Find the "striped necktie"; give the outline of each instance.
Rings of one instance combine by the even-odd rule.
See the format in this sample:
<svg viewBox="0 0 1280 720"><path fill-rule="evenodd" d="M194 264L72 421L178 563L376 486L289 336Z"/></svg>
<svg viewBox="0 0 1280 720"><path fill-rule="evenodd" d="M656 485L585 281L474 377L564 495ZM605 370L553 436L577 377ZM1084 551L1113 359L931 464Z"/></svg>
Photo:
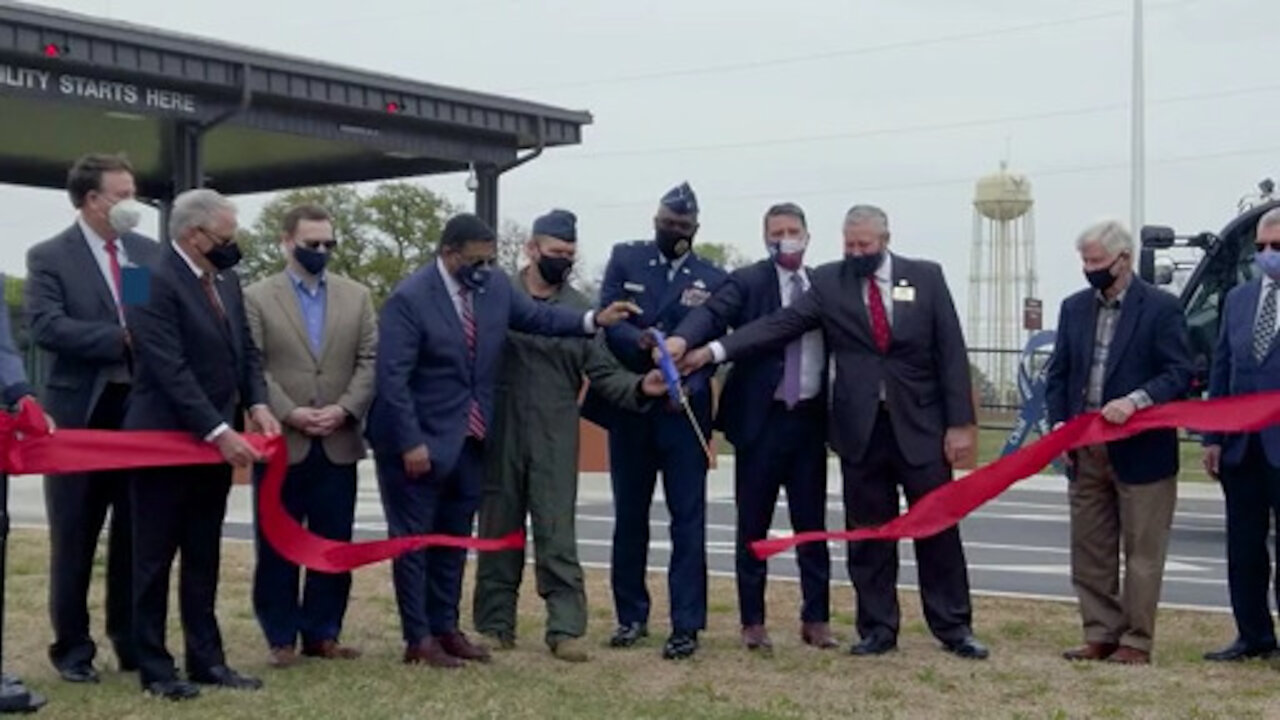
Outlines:
<svg viewBox="0 0 1280 720"><path fill-rule="evenodd" d="M467 345L469 362L474 365L476 355L477 337L477 328L473 309L471 293L465 287L458 290L462 308L461 317L465 339ZM473 392L467 418L468 435L477 440L485 440L486 427L483 415Z"/></svg>

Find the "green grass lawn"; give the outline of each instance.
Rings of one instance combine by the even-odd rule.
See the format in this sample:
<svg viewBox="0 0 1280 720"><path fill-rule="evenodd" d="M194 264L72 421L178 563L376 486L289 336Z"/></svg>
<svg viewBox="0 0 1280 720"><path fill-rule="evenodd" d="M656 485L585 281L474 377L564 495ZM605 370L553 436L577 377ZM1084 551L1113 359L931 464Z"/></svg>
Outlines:
<svg viewBox="0 0 1280 720"><path fill-rule="evenodd" d="M552 658L541 643L543 614L528 572L520 612L519 648L496 654L494 663L451 672L404 665L388 565L358 571L344 639L366 651L357 661L309 661L288 670L270 670L250 604L251 545L225 544L219 614L231 665L264 678L267 687L257 694L210 690L197 700L179 705L143 697L134 676L107 670L99 687L60 683L44 658L49 635L45 598L48 585L46 536L36 531L18 531L11 540L5 665L51 699L36 718L188 718L202 720L272 718L397 720L403 718L593 719L670 718L1076 718L1243 719L1280 717L1280 673L1264 661L1218 666L1199 660L1202 651L1231 639L1235 631L1228 615L1169 611L1160 615L1155 666L1140 669L1064 662L1057 653L1080 640L1079 618L1073 604L976 598L975 629L992 648L993 658L984 664L962 661L941 653L925 628L915 593L903 592L903 626L899 651L880 659L854 659L841 650L821 652L802 645L797 636L798 589L795 583L774 582L770 587L770 621L775 647L771 656L750 655L738 645L736 601L731 580L711 578L709 625L701 652L692 662L672 663L658 658L667 613L663 577L652 575L654 635L645 646L622 652L604 647L613 619L606 572L588 570L592 663L570 666ZM833 587L834 628L845 647L852 636L852 599L846 585ZM101 639L101 577L93 585L94 634ZM177 624L170 629L171 649L180 650ZM115 664L107 650L98 665L108 669ZM463 603L464 623L470 625L469 600Z"/></svg>

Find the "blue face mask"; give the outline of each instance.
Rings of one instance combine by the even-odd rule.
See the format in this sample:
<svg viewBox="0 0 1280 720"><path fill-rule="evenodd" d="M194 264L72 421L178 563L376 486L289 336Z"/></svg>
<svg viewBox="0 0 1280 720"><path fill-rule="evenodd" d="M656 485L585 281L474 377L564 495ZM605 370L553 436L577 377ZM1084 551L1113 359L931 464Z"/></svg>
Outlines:
<svg viewBox="0 0 1280 720"><path fill-rule="evenodd" d="M1280 280L1280 251L1269 249L1255 254L1255 264L1266 276L1274 280Z"/></svg>
<svg viewBox="0 0 1280 720"><path fill-rule="evenodd" d="M486 286L492 273L491 262L482 261L475 263L461 266L455 274L459 282L465 287L473 291L478 291Z"/></svg>

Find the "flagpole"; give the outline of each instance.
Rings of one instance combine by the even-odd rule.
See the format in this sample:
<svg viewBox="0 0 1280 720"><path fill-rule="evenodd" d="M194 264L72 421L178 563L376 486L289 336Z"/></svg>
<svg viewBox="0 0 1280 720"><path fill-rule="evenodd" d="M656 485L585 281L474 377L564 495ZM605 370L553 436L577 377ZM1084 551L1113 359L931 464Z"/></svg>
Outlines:
<svg viewBox="0 0 1280 720"><path fill-rule="evenodd" d="M1144 33L1143 0L1133 0L1132 33L1131 144L1131 232L1138 235L1145 220L1145 178L1144 65Z"/></svg>

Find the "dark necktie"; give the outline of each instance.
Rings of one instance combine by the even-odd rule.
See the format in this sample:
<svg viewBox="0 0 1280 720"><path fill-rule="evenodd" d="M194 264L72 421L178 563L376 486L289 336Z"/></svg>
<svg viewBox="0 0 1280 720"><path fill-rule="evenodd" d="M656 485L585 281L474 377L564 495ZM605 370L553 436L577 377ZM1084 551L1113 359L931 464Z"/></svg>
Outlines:
<svg viewBox="0 0 1280 720"><path fill-rule="evenodd" d="M212 306L220 320L225 324L227 320L225 312L214 286L214 278L210 273L205 273L201 276L200 281L204 290L208 300Z"/></svg>
<svg viewBox="0 0 1280 720"><path fill-rule="evenodd" d="M1265 284L1265 294L1261 310L1256 323L1253 340L1253 349L1256 360L1260 363L1266 356L1275 336L1277 316L1277 284L1274 280Z"/></svg>

